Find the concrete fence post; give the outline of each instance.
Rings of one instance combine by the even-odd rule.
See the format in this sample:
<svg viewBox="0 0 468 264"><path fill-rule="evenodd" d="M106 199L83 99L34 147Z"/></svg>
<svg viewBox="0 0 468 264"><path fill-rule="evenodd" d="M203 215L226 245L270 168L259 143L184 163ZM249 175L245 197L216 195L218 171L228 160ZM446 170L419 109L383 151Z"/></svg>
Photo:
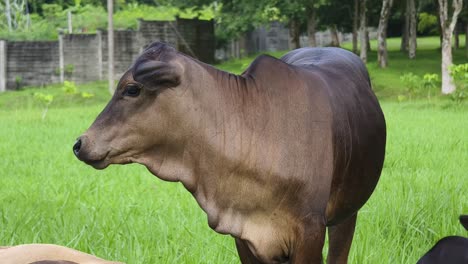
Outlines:
<svg viewBox="0 0 468 264"><path fill-rule="evenodd" d="M60 83L63 83L64 81L64 43L63 34L60 33L58 37L59 47L59 61L60 79Z"/></svg>
<svg viewBox="0 0 468 264"><path fill-rule="evenodd" d="M2 92L6 91L7 69L6 71L7 65L7 42L4 40L0 40L0 92Z"/></svg>
<svg viewBox="0 0 468 264"><path fill-rule="evenodd" d="M103 49L102 40L102 32L101 30L97 30L96 32L97 42L98 42L97 47L97 56L98 74L99 80L102 80L103 78L103 60L102 47Z"/></svg>

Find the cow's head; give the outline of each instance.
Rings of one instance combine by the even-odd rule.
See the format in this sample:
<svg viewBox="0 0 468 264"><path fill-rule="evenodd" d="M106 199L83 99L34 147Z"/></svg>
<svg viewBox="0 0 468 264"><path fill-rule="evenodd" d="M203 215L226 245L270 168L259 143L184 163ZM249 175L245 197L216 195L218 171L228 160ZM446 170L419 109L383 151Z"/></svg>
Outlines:
<svg viewBox="0 0 468 264"><path fill-rule="evenodd" d="M186 94L190 81L184 75L184 67L182 62L186 58L178 54L173 48L161 43L154 43L147 48L134 64L121 78L111 100L92 125L77 141L73 147L74 154L81 160L97 169L104 169L110 164L125 164L134 162L143 163L151 156L154 150L164 148L167 144L178 145L184 136L184 123L180 118L187 109L183 107L189 104Z"/></svg>

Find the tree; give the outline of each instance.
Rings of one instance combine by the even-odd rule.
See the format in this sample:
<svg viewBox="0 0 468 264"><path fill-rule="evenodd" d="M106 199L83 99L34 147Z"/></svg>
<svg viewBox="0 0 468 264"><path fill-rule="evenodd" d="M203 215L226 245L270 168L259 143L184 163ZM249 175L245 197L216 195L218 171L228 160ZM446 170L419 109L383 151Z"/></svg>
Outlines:
<svg viewBox="0 0 468 264"><path fill-rule="evenodd" d="M416 18L417 14L416 13L415 0L407 0L409 4L408 6L409 8L408 12L409 14L409 26L408 28L409 32L408 37L408 44L409 48L408 55L410 59L414 59L416 55L417 39L417 22Z"/></svg>
<svg viewBox="0 0 468 264"><path fill-rule="evenodd" d="M340 42L338 34L337 26L334 24L333 24L329 26L329 30L331 35L331 43L330 45L334 47L340 47Z"/></svg>
<svg viewBox="0 0 468 264"><path fill-rule="evenodd" d="M462 25L461 29L462 33L464 30L465 36L465 56L468 60L468 0L465 0L464 3L465 8L463 8L463 9L459 15L459 18Z"/></svg>
<svg viewBox="0 0 468 264"><path fill-rule="evenodd" d="M453 9L451 19L449 16L449 0L438 0L439 6L439 14L441 27L442 41L442 63L441 67L442 73L442 94L449 94L454 92L456 88L451 75L450 74L450 67L453 63L452 50L452 40L453 32L457 22L458 16L462 9L463 4L463 0L452 0L452 7Z"/></svg>
<svg viewBox="0 0 468 264"><path fill-rule="evenodd" d="M390 11L392 7L393 3L393 0L383 0L382 5L381 13L379 21L378 30L378 63L381 68L383 68L387 67L388 63L388 56L386 40L387 36L387 32L388 20L390 15Z"/></svg>
<svg viewBox="0 0 468 264"><path fill-rule="evenodd" d="M29 20L29 11L27 7L27 0L4 0L4 7L3 9L0 2L0 10L4 9L4 14L7 24L8 32L15 32L19 29L25 28L29 26L28 24ZM2 26L0 23L0 27Z"/></svg>
<svg viewBox="0 0 468 264"><path fill-rule="evenodd" d="M300 41L301 25L307 20L307 16L306 9L307 4L306 0L301 0L279 1L271 0L274 4L280 11L283 20L288 22L290 34L290 48L295 49L300 48Z"/></svg>
<svg viewBox="0 0 468 264"><path fill-rule="evenodd" d="M321 4L330 0L292 0L288 1L270 0L259 0L255 1L247 0L222 0L221 18L218 21L218 27L224 36L223 38L231 39L260 25L272 20L279 20L288 25L290 34L290 46L292 49L300 47L300 35L303 30L305 25L309 27L307 31L312 37L315 33L317 9ZM313 36L308 44L315 45ZM208 0L192 0L202 2Z"/></svg>
<svg viewBox="0 0 468 264"><path fill-rule="evenodd" d="M108 83L109 87L108 88L110 93L113 94L114 92L114 48L113 15L113 0L107 0L108 22Z"/></svg>
<svg viewBox="0 0 468 264"><path fill-rule="evenodd" d="M359 19L359 0L354 0L353 16L353 20L352 39L352 45L353 53L357 53L358 45L358 37Z"/></svg>
<svg viewBox="0 0 468 264"><path fill-rule="evenodd" d="M400 50L405 52L408 51L409 43L409 23L410 25L409 18L409 3L410 5L409 1L405 1L406 5L405 4L404 15L404 20L402 30L402 34Z"/></svg>
<svg viewBox="0 0 468 264"><path fill-rule="evenodd" d="M288 25L289 25L290 44L289 47L291 49L297 49L301 47L300 44L300 22L298 18L291 18Z"/></svg>
<svg viewBox="0 0 468 264"><path fill-rule="evenodd" d="M223 45L234 39L238 39L241 35L241 34L253 29L257 26L261 25L271 20L277 20L281 19L280 9L271 0L259 0L254 2L249 0L222 0L219 4L221 7L219 15L216 20L216 36L219 44ZM181 2L179 7L185 7L189 1L178 0L173 0ZM190 0L193 1L202 3L208 0Z"/></svg>
<svg viewBox="0 0 468 264"><path fill-rule="evenodd" d="M5 0L5 15L7 19L8 29L10 33L12 30L11 13L11 11L10 0Z"/></svg>
<svg viewBox="0 0 468 264"><path fill-rule="evenodd" d="M311 47L316 47L317 45L315 36L317 23L316 18L316 8L314 4L314 0L310 1L310 5L308 7L307 26L308 39L310 48Z"/></svg>
<svg viewBox="0 0 468 264"><path fill-rule="evenodd" d="M367 61L367 53L368 49L367 44L367 21L366 10L367 12L366 4L366 0L361 0L360 5L360 47L361 45L360 52L360 56L363 62L366 63Z"/></svg>
<svg viewBox="0 0 468 264"><path fill-rule="evenodd" d="M340 0L329 0L322 2L318 10L318 14L321 29L328 29L331 35L331 46L339 47L340 45L339 35L338 33L339 31L343 32L352 30L351 20L352 16L352 3L346 3Z"/></svg>
<svg viewBox="0 0 468 264"><path fill-rule="evenodd" d="M460 36L459 25L458 23L457 23L454 29L454 47L455 49L459 49L460 47L459 34Z"/></svg>
<svg viewBox="0 0 468 264"><path fill-rule="evenodd" d="M309 41L309 46L313 47L316 46L316 40L315 35L316 31L319 26L318 20L322 26L326 24L326 25L336 29L338 23L335 22L338 21L337 17L339 17L338 13L333 10L336 6L336 2L339 0L309 0L307 8L307 30ZM332 12L330 12L330 5ZM341 16L340 19L344 19ZM336 21L332 21L334 18Z"/></svg>

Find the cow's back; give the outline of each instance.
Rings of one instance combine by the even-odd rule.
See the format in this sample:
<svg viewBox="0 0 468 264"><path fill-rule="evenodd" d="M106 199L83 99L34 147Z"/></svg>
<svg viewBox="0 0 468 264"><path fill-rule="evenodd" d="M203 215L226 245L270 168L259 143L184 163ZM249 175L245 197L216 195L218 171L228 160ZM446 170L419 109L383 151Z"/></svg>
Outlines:
<svg viewBox="0 0 468 264"><path fill-rule="evenodd" d="M327 95L332 113L333 152L334 165L333 178L329 201L327 208L327 216L330 225L340 221L357 211L367 200L373 191L379 178L383 164L385 150L386 134L385 120L377 100L372 90L367 70L359 57L348 51L337 48L301 48L288 53L280 59L291 65L313 80L319 79L324 85L320 85ZM317 89L313 82L310 88Z"/></svg>

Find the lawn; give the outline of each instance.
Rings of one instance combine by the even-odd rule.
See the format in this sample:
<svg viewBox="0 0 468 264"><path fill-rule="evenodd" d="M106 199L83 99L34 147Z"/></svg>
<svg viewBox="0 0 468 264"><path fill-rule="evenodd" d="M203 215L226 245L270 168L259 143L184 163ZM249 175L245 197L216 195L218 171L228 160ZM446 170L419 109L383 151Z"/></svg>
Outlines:
<svg viewBox="0 0 468 264"><path fill-rule="evenodd" d="M27 243L53 243L67 246L103 257L132 264L143 263L239 263L232 237L217 234L208 227L206 217L193 198L180 184L163 182L138 165L113 166L98 172L75 158L71 149L75 139L87 128L104 106L109 97L104 82L79 85L79 91L93 93L94 97L85 99L78 95L66 94L56 85L40 89L28 89L0 94L0 246ZM377 69L372 61L368 65L375 88L378 92L387 121L388 139L384 169L379 184L370 200L361 210L350 256L350 263L414 263L440 238L449 235L467 235L457 220L460 213L468 213L468 139L468 104L454 102L440 95L430 99L424 97L400 102L395 99L397 95L406 93L399 80L399 75L407 69L419 74L438 71L437 50L428 48L418 51L418 59L410 62L396 51L390 53L390 67L385 70ZM32 95L36 92L55 95L46 117L42 119L43 105ZM239 73L252 59L231 61L219 66ZM464 63L463 52L457 51L456 60ZM371 60L376 54L371 52Z"/></svg>

